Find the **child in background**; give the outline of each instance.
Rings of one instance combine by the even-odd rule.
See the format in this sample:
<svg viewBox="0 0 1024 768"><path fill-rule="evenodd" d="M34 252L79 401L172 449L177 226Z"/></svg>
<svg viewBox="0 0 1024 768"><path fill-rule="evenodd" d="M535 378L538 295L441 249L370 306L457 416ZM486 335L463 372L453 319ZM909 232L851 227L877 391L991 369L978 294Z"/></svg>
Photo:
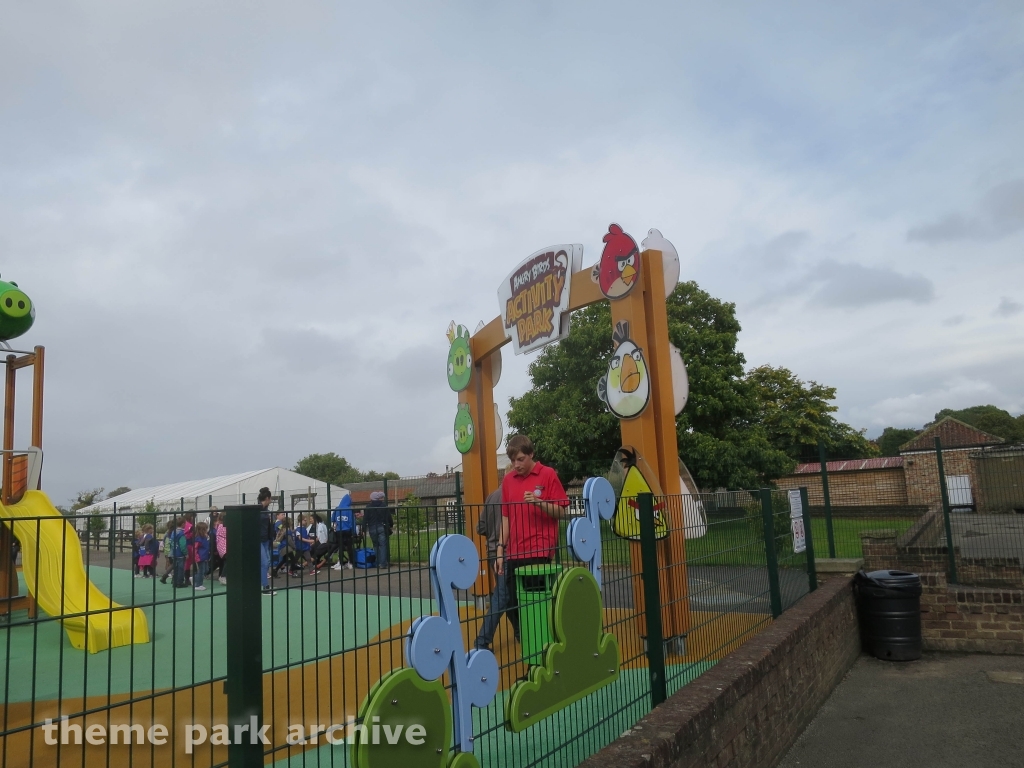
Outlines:
<svg viewBox="0 0 1024 768"><path fill-rule="evenodd" d="M209 529L207 522L201 522L196 525L194 532L194 542L195 576L193 582L195 590L202 591L206 589L203 584L210 558L211 549L208 533Z"/></svg>
<svg viewBox="0 0 1024 768"><path fill-rule="evenodd" d="M299 526L295 531L296 561L296 566L299 571L299 576L304 565L312 565L312 559L310 554L310 550L314 540L307 526L310 524L311 520L307 516L303 515L299 519Z"/></svg>
<svg viewBox="0 0 1024 768"><path fill-rule="evenodd" d="M132 540L132 552L133 570L134 578L139 578L142 576L140 568L140 561L143 533L141 529L137 529Z"/></svg>
<svg viewBox="0 0 1024 768"><path fill-rule="evenodd" d="M183 586L189 584L191 581L192 570L195 563L194 550L194 542L195 526L194 522L195 516L195 512L187 512L182 518L182 528L184 532L186 541L186 549L185 560L183 565L185 576L185 581Z"/></svg>
<svg viewBox="0 0 1024 768"><path fill-rule="evenodd" d="M227 527L223 519L217 529L216 547L220 560L220 573L219 582L226 586L226 578L225 573L227 557Z"/></svg>
<svg viewBox="0 0 1024 768"><path fill-rule="evenodd" d="M278 554L278 562L273 571L273 578L277 577L281 568L287 566L287 572L289 576L297 575L295 571L297 567L295 534L292 521L285 516L280 522L275 544Z"/></svg>
<svg viewBox="0 0 1024 768"><path fill-rule="evenodd" d="M161 583L166 584L168 576L172 575L174 571L173 540L174 534L177 524L177 519L173 518L166 523L165 532L162 542L162 549L165 560L165 570L161 578Z"/></svg>
<svg viewBox="0 0 1024 768"><path fill-rule="evenodd" d="M155 564L158 553L158 544L153 533L155 528L150 524L145 524L142 529L142 537L139 548L140 552L138 564L142 572L142 578L152 578L155 574Z"/></svg>
<svg viewBox="0 0 1024 768"><path fill-rule="evenodd" d="M312 516L311 529L315 539L311 552L311 567L309 575L314 576L325 563L323 559L326 555L330 554L331 548L329 541L328 529L319 514L313 512Z"/></svg>
<svg viewBox="0 0 1024 768"><path fill-rule="evenodd" d="M211 507L209 522L209 531L208 536L210 544L210 560L207 574L212 580L217 569L221 567L221 560L216 546L218 531L219 527L223 524L220 518L220 514L215 507Z"/></svg>
<svg viewBox="0 0 1024 768"><path fill-rule="evenodd" d="M188 580L185 565L188 559L190 550L190 543L185 533L186 518L182 517L175 522L176 526L171 536L171 547L174 564L173 573L174 571L173 584L176 589L187 586Z"/></svg>

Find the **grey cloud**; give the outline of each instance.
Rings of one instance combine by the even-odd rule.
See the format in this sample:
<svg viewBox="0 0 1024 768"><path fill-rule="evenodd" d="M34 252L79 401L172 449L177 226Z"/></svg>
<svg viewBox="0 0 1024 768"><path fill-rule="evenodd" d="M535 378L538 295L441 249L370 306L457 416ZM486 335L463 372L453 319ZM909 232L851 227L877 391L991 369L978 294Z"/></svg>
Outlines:
<svg viewBox="0 0 1024 768"><path fill-rule="evenodd" d="M270 360L283 361L298 372L344 367L347 360L355 358L355 349L351 344L312 328L305 329L295 328L265 328L262 333L262 343L260 347L260 355L264 355Z"/></svg>
<svg viewBox="0 0 1024 768"><path fill-rule="evenodd" d="M780 266L786 264L792 255L802 247L810 238L809 232L791 230L774 237L765 244L763 250L766 261L773 266Z"/></svg>
<svg viewBox="0 0 1024 768"><path fill-rule="evenodd" d="M819 282L819 286L812 295L811 303L821 306L855 308L897 301L908 301L918 304L925 304L933 301L935 292L933 283L921 274L906 275L887 268L866 266L832 261L825 261L811 275L811 280Z"/></svg>
<svg viewBox="0 0 1024 768"><path fill-rule="evenodd" d="M943 322L943 325L950 327L954 327L963 324L966 320L966 315L960 314L946 318Z"/></svg>
<svg viewBox="0 0 1024 768"><path fill-rule="evenodd" d="M1024 305L1015 301L1008 297L1002 297L999 304L993 314L997 317L1004 318L1008 318L1018 314L1024 310Z"/></svg>
<svg viewBox="0 0 1024 768"><path fill-rule="evenodd" d="M908 240L922 242L933 245L937 243L960 240L984 240L1002 237L1024 229L1024 179L1017 179L999 184L988 191L982 200L978 214L970 216L958 213L949 213L931 223L911 228L907 234Z"/></svg>
<svg viewBox="0 0 1024 768"><path fill-rule="evenodd" d="M395 358L382 364L382 371L390 382L399 389L410 391L422 390L425 382L435 383L444 381L445 350L429 348L406 349Z"/></svg>

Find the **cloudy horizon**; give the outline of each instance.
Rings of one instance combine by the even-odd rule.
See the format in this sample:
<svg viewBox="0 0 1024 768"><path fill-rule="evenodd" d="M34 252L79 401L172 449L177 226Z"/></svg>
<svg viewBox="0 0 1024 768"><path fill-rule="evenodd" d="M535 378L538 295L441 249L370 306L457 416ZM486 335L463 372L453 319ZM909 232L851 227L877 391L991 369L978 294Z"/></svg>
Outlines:
<svg viewBox="0 0 1024 768"><path fill-rule="evenodd" d="M296 462L307 453L336 451L361 468L419 474L459 462L450 434L456 400L442 373L450 320L472 327L497 315L497 284L521 258L550 243L583 242L585 267L595 263L608 222L618 222L639 241L654 226L677 246L684 279L737 306L748 367L771 364L838 389L839 418L875 437L884 426L919 427L941 409L991 403L1018 415L1024 407L1024 165L1024 9L1006 2L695 7L540 1L507 5L394 3L383 5L104 2L11 5L0 28L0 277L16 280L37 304L37 324L13 346L46 345L45 488L59 504L81 488L154 485ZM498 406L527 390L530 356L514 357L506 346ZM29 389L19 389L20 446Z"/></svg>

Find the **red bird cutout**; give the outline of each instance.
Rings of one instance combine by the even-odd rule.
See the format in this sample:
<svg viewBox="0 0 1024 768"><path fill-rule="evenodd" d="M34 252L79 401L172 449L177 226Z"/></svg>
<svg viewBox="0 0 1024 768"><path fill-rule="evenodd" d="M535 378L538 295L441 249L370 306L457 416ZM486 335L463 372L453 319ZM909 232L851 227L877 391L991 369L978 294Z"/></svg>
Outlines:
<svg viewBox="0 0 1024 768"><path fill-rule="evenodd" d="M599 262L593 267L592 278L598 283L603 294L610 299L618 299L628 294L637 283L639 268L639 249L634 239L617 224L611 223L603 239L605 245Z"/></svg>

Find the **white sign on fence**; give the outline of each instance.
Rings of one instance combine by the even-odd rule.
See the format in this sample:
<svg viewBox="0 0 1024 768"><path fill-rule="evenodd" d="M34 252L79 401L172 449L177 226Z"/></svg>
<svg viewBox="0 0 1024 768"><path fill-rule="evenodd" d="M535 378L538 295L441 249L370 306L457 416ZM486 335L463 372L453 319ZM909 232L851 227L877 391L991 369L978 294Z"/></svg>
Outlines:
<svg viewBox="0 0 1024 768"><path fill-rule="evenodd" d="M789 490L788 495L791 512L791 527L793 538L793 549L794 553L800 553L806 551L806 533L804 525L802 505L801 498L799 490Z"/></svg>

